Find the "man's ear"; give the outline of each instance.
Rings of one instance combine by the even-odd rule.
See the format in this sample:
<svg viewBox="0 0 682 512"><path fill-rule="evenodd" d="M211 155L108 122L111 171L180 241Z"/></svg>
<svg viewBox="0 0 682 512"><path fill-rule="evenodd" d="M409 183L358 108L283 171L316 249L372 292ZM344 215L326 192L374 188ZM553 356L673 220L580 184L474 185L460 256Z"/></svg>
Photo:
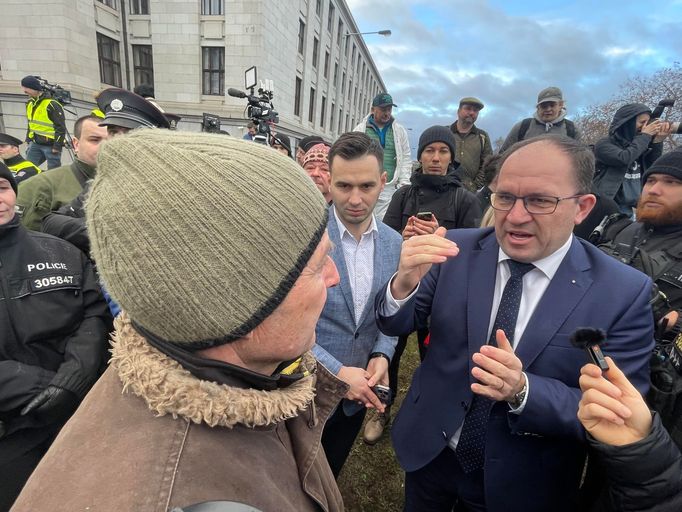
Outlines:
<svg viewBox="0 0 682 512"><path fill-rule="evenodd" d="M596 203L596 196L593 194L587 194L578 198L578 202L579 210L577 213L574 221L577 226L579 224L587 217L594 207Z"/></svg>

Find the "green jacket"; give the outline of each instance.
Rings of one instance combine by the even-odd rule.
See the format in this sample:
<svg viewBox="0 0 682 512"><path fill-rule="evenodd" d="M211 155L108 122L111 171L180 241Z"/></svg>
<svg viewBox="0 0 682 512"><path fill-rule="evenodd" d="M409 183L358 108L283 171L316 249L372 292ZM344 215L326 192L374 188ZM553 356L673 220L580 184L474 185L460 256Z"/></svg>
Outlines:
<svg viewBox="0 0 682 512"><path fill-rule="evenodd" d="M460 163L459 174L465 187L470 191L475 192L482 187L486 185L482 170L483 163L486 157L492 154L492 149L490 137L486 131L478 128L474 125L468 133L464 134L459 133L456 128L457 121L450 126L451 131L453 132L456 144L456 151L455 160Z"/></svg>
<svg viewBox="0 0 682 512"><path fill-rule="evenodd" d="M69 203L80 194L86 182L94 178L96 169L76 159L73 163L41 173L19 184L17 200L17 210L21 217L22 224L29 230L40 231L42 218L49 213L57 210L62 206Z"/></svg>

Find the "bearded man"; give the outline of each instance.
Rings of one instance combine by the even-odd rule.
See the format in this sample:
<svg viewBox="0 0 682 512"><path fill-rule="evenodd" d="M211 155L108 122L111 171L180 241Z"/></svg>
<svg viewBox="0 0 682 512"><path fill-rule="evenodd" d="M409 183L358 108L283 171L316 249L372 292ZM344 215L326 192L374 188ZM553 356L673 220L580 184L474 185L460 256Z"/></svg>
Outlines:
<svg viewBox="0 0 682 512"><path fill-rule="evenodd" d="M600 249L648 275L656 284L651 300L657 328L657 347L651 361L652 389L648 397L649 405L660 412L664 424L678 445L682 447L682 367L679 363L682 359L682 319L679 314L682 309L682 151L677 150L664 155L655 161L642 175L643 187L636 209L637 222L629 223L625 228L618 215L605 219Z"/></svg>

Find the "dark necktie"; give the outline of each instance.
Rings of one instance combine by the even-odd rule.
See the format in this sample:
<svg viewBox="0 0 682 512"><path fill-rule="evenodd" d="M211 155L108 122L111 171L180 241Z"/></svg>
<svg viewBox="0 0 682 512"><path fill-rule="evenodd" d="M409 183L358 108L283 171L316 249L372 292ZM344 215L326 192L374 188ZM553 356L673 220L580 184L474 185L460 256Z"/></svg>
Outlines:
<svg viewBox="0 0 682 512"><path fill-rule="evenodd" d="M483 467L484 461L487 424L490 413L495 401L479 395L474 395L471 406L464 420L459 441L456 447L456 455L464 471L468 473ZM495 333L498 329L502 329L512 345L523 289L523 276L535 267L531 264L518 262L510 259L508 262L511 275L504 288L490 337L489 344L496 345Z"/></svg>

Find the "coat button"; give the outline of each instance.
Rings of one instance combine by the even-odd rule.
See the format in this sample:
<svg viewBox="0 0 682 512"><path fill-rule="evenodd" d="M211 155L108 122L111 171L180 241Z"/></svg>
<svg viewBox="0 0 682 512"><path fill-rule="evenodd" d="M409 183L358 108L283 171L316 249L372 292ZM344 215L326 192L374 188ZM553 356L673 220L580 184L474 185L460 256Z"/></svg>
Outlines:
<svg viewBox="0 0 682 512"><path fill-rule="evenodd" d="M354 335L354 338L357 339L359 338L359 334L357 331Z"/></svg>

